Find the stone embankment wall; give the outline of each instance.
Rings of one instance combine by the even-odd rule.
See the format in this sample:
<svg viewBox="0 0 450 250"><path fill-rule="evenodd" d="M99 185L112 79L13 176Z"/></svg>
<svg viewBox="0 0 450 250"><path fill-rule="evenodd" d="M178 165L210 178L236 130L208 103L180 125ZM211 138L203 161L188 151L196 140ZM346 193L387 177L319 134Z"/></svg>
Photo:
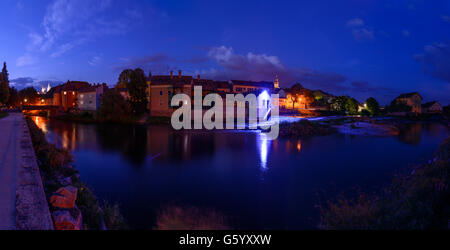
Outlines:
<svg viewBox="0 0 450 250"><path fill-rule="evenodd" d="M16 191L16 229L21 230L54 230L53 224L45 194L40 173L27 124L23 116L19 125L22 133L20 141L21 155L21 163L18 170L17 168L18 179Z"/></svg>

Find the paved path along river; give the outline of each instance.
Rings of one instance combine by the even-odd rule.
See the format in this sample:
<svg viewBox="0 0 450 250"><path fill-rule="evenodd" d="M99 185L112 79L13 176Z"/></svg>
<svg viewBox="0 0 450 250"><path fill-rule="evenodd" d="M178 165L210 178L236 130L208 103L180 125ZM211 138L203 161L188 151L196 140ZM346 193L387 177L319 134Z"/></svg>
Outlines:
<svg viewBox="0 0 450 250"><path fill-rule="evenodd" d="M15 229L15 194L17 183L17 174L18 164L20 164L20 157L21 157L19 144L22 130L20 126L23 119L22 114L16 113L11 113L7 117L0 119L0 229L4 230L7 229Z"/></svg>
<svg viewBox="0 0 450 250"><path fill-rule="evenodd" d="M23 115L20 113L10 113L7 117L0 119L0 230L25 229L51 229L53 228L38 168L27 125Z"/></svg>

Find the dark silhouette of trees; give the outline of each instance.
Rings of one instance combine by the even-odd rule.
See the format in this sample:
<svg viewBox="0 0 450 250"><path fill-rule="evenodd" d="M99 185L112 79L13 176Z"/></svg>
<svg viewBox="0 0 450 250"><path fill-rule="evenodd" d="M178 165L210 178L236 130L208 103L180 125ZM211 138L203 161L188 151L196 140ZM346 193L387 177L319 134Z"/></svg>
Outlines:
<svg viewBox="0 0 450 250"><path fill-rule="evenodd" d="M134 70L128 69L123 70L119 76L118 82L115 88L122 88L126 87L128 91L129 95L129 99L127 100L130 104L133 112L137 114L141 114L141 113L145 112L147 104L146 91L147 84L146 86L147 79L143 70L139 68Z"/></svg>
<svg viewBox="0 0 450 250"><path fill-rule="evenodd" d="M380 110L380 107L378 102L375 98L371 97L366 100L366 102L367 110L372 114L370 115L375 115L379 114Z"/></svg>
<svg viewBox="0 0 450 250"><path fill-rule="evenodd" d="M9 95L10 93L9 99L7 103L8 106L13 107L18 107L20 104L20 98L19 93L15 87L10 87L9 90Z"/></svg>
<svg viewBox="0 0 450 250"><path fill-rule="evenodd" d="M6 66L6 62L4 62L3 68L1 73L0 76L0 103L6 104L8 101L10 95L9 90L9 75Z"/></svg>
<svg viewBox="0 0 450 250"><path fill-rule="evenodd" d="M21 102L25 105L35 104L38 102L39 96L36 90L32 87L28 87L19 91L19 97Z"/></svg>
<svg viewBox="0 0 450 250"><path fill-rule="evenodd" d="M123 97L119 92L113 89L108 89L110 90L105 91L102 96L100 100L100 107L98 108L97 117L98 120L104 122L127 122L132 119L131 114L131 109L129 104Z"/></svg>

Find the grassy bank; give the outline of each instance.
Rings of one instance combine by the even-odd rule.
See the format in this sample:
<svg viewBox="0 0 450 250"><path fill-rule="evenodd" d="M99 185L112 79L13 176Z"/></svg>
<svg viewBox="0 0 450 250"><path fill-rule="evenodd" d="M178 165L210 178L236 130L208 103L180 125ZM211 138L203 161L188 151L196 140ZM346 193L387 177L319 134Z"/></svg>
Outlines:
<svg viewBox="0 0 450 250"><path fill-rule="evenodd" d="M448 229L448 222L450 218L450 191L449 187L450 175L450 138L447 138L442 144L435 154L433 159L426 164L417 166L411 170L410 174L397 176L393 180L391 184L385 187L377 194L371 195L363 193L359 193L355 199L351 199L343 195L335 199L327 201L326 203L319 206L321 216L319 227L323 229L354 230L364 229L399 230Z"/></svg>
<svg viewBox="0 0 450 250"><path fill-rule="evenodd" d="M59 149L54 145L47 142L45 135L29 117L26 118L35 152L37 157L45 192L48 200L51 194L68 182L78 189L78 195L76 201L76 205L80 210L83 216L83 228L90 230L115 229L125 229L126 225L117 205L111 206L107 204L101 205L93 193L80 179L78 172L73 165L72 156L68 150L63 149Z"/></svg>
<svg viewBox="0 0 450 250"><path fill-rule="evenodd" d="M4 112L0 112L0 119L5 117L8 116L8 113Z"/></svg>

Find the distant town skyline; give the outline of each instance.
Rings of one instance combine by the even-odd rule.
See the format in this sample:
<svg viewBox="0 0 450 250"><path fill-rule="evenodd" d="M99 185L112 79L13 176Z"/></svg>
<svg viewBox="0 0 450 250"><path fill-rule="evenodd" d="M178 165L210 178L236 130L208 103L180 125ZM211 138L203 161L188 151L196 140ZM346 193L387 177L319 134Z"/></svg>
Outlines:
<svg viewBox="0 0 450 250"><path fill-rule="evenodd" d="M148 74L169 74L169 70L182 70L183 74L218 80L239 80L272 81L279 75L281 88L288 87L297 82L310 89L320 89L336 95L350 95L362 102L371 95L385 105L401 93L418 91L426 101L437 100L446 106L450 102L450 2L446 1L338 1L304 2L298 1L173 1L51 0L38 1L6 0L2 3L3 16L0 31L0 61L7 63L11 85L20 89L27 86L34 86L38 90L49 83L53 86L68 80L84 81L114 85L122 69L140 67Z"/></svg>

